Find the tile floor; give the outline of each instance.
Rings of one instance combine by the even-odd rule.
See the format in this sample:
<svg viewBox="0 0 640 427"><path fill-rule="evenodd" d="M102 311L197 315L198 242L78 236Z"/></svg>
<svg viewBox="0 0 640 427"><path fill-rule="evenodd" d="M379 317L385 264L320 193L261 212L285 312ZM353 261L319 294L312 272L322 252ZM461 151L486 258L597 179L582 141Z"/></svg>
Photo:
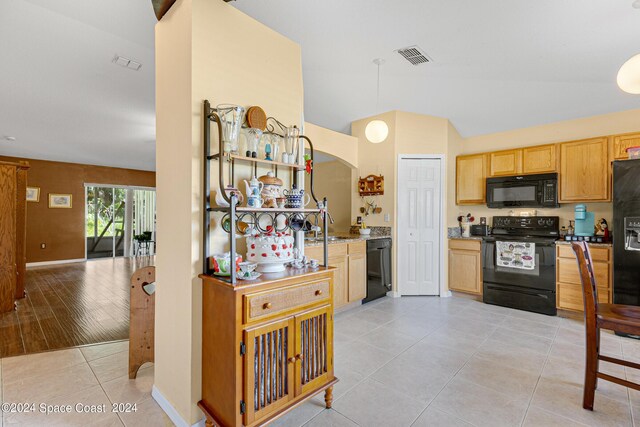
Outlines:
<svg viewBox="0 0 640 427"><path fill-rule="evenodd" d="M337 315L335 325L335 369L340 381L335 387L333 410L325 410L321 394L272 424L278 426L518 426L640 426L640 393L600 380L593 413L581 408L584 355L582 323L574 320L545 316L488 305L466 298L405 297L396 299L385 298ZM168 426L173 425L150 395L153 378L153 366L143 368L136 380L129 380L127 374L127 342L121 342L0 359L0 400L8 402L45 402L50 404L85 403L110 405L114 402L137 402L139 411L134 414L101 414L97 415L59 414L54 415L3 413L0 426ZM640 342L604 333L602 340L604 352L640 362ZM604 363L602 370L640 382L640 372Z"/></svg>
<svg viewBox="0 0 640 427"><path fill-rule="evenodd" d="M581 408L584 358L584 334L582 322L558 317L551 317L489 305L466 298L405 297L393 299L386 298L337 315L335 323L335 370L340 382L335 386L333 410L324 410L322 396L318 396L276 422L275 426L415 426L593 426L640 426L640 393L600 380L593 413ZM640 341L622 338L606 333L602 337L603 352L640 362ZM602 363L602 370L640 382L640 374L619 366Z"/></svg>
<svg viewBox="0 0 640 427"><path fill-rule="evenodd" d="M36 403L35 412L26 413L4 412L0 418L0 427L27 426L31 427L52 426L172 426L172 423L151 397L154 369L152 364L143 365L134 381L128 379L128 341L110 343L0 359L0 402ZM47 414L40 411L40 403L59 406L82 404L90 411L90 405L106 405L107 413L67 413ZM112 403L137 403L137 413L111 413Z"/></svg>

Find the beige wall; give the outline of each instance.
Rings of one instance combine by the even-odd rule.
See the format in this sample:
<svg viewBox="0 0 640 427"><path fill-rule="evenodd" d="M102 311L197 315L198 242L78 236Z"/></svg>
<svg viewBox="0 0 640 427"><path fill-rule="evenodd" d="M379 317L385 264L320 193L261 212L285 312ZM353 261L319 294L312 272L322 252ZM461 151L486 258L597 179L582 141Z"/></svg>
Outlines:
<svg viewBox="0 0 640 427"><path fill-rule="evenodd" d="M157 267L158 291L156 301L156 362L155 387L188 423L196 423L202 415L196 404L200 397L201 374L201 280L196 277L202 270L202 153L202 101L209 98L213 106L220 103L233 103L246 106L259 105L270 115L289 125L301 125L303 95L300 47L224 2L204 0L179 0L156 26L157 185L158 193L158 229L168 241L158 246ZM224 250L228 240L226 235L214 230L214 250ZM251 176L250 168L238 166L236 170L237 184ZM259 168L258 175L266 173L266 169ZM217 178L217 169L213 168L212 175ZM211 143L217 148L217 137Z"/></svg>
<svg viewBox="0 0 640 427"><path fill-rule="evenodd" d="M315 151L320 151L331 155L354 168L358 166L358 141L355 137L321 127L305 121L304 128L304 135L311 139Z"/></svg>
<svg viewBox="0 0 640 427"><path fill-rule="evenodd" d="M351 197L352 193L351 188L354 184L352 180L352 168L337 160L333 161L314 164L314 192L319 201L325 196L328 201L329 210L335 222L329 226L329 232L348 232L351 224ZM310 176L305 174L305 188L310 189Z"/></svg>

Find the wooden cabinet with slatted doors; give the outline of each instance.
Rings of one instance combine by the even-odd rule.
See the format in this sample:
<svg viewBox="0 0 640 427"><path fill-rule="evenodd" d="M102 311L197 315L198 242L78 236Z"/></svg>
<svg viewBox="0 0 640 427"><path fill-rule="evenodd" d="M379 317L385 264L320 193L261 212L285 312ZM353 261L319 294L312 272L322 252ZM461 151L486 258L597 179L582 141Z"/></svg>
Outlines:
<svg viewBox="0 0 640 427"><path fill-rule="evenodd" d="M260 426L272 422L294 407L324 391L327 408L331 406L333 385L337 382L333 370L333 267L320 267L316 269L295 270L289 269L282 273L266 273L254 281L240 281L234 286L222 279L204 275L199 276L203 279L202 399L198 404L205 414L208 426Z"/></svg>
<svg viewBox="0 0 640 427"><path fill-rule="evenodd" d="M552 173L557 171L557 154L558 148L557 143L537 146L522 148L522 174L529 174Z"/></svg>
<svg viewBox="0 0 640 427"><path fill-rule="evenodd" d="M611 167L609 160L609 139L604 137L585 140L560 143L560 171L559 175L560 189L559 202L564 203L583 202L610 201Z"/></svg>
<svg viewBox="0 0 640 427"><path fill-rule="evenodd" d="M556 247L556 284L557 288L556 297L557 308L566 310L583 312L584 308L583 301L582 284L576 258L571 245L567 244L558 244ZM602 303L611 303L612 299L612 280L613 276L612 251L612 247L590 245L590 250L592 257L598 295L598 301Z"/></svg>
<svg viewBox="0 0 640 427"><path fill-rule="evenodd" d="M631 133L627 134L617 135L612 136L613 156L612 156L614 160L627 160L628 158L627 148L632 147L640 146L640 133Z"/></svg>
<svg viewBox="0 0 640 427"><path fill-rule="evenodd" d="M489 176L493 177L500 176L510 176L522 174L522 159L523 151L520 149L514 149L512 150L506 150L489 153L489 161L490 169Z"/></svg>
<svg viewBox="0 0 640 427"><path fill-rule="evenodd" d="M484 204L486 201L486 179L488 172L488 154L475 154L471 155L458 156L456 159L456 204L463 205Z"/></svg>

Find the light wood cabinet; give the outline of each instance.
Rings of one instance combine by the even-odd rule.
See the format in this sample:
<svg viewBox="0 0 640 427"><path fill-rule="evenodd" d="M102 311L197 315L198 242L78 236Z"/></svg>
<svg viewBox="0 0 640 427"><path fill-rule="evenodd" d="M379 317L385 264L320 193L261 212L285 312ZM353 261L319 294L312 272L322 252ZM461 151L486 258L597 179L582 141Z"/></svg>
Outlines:
<svg viewBox="0 0 640 427"><path fill-rule="evenodd" d="M556 296L557 308L566 310L577 311L584 311L582 285L577 261L571 245L563 244L556 245L556 279L557 289ZM612 299L612 247L594 246L590 245L590 250L592 257L594 270L598 292L598 301L602 303L610 303Z"/></svg>
<svg viewBox="0 0 640 427"><path fill-rule="evenodd" d="M480 295L482 294L482 278L481 255L481 241L475 240L449 239L449 278L448 278L450 290Z"/></svg>
<svg viewBox="0 0 640 427"><path fill-rule="evenodd" d="M348 286L349 290L348 301L352 302L364 299L367 293L367 274L366 270L367 266L366 253L366 242L360 242L356 243L350 243L348 248L349 256L349 264L348 268L349 272Z"/></svg>
<svg viewBox="0 0 640 427"><path fill-rule="evenodd" d="M628 154L625 150L630 147L640 146L640 133L629 133L631 134L615 135L612 137L613 143L613 160L624 160L628 159Z"/></svg>
<svg viewBox="0 0 640 427"><path fill-rule="evenodd" d="M518 175L522 173L522 159L523 151L519 148L514 150L509 150L493 152L489 154L489 159L490 171L489 176L493 177L498 176L503 176Z"/></svg>
<svg viewBox="0 0 640 427"><path fill-rule="evenodd" d="M486 200L486 179L488 172L488 156L484 154L458 156L456 159L456 204L461 205L484 204Z"/></svg>
<svg viewBox="0 0 640 427"><path fill-rule="evenodd" d="M560 145L560 202L605 201L610 201L610 191L611 171L609 159L609 140L605 137L562 143Z"/></svg>
<svg viewBox="0 0 640 427"><path fill-rule="evenodd" d="M331 406L333 385L337 382L333 369L333 268L320 267L314 270L267 274L267 279L233 285L223 280L211 276L201 275L203 282L202 399L198 404L207 418L207 426L245 426L252 427L267 424L324 389L327 407Z"/></svg>
<svg viewBox="0 0 640 427"><path fill-rule="evenodd" d="M552 173L557 171L557 144L550 144L538 146L522 148L523 158L522 174Z"/></svg>
<svg viewBox="0 0 640 427"><path fill-rule="evenodd" d="M346 243L333 243L328 246L329 256L329 265L335 267L334 280L334 307L339 308L349 303L359 301L366 297L366 241ZM305 255L310 258L322 260L322 246L312 246L310 247L305 247Z"/></svg>

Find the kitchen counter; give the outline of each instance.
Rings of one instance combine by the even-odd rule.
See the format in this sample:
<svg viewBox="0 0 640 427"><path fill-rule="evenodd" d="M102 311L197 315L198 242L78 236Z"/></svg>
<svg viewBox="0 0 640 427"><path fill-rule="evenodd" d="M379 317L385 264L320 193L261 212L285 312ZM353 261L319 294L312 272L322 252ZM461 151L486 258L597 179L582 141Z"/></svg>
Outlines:
<svg viewBox="0 0 640 427"><path fill-rule="evenodd" d="M353 234L346 232L341 233L332 233L328 238L335 237L336 239L328 241L328 244L352 243L354 242L372 240L387 238L391 238L391 234L384 234L368 235L368 236L357 234ZM305 240L305 247L321 246L323 243L322 237L319 236L318 240Z"/></svg>
<svg viewBox="0 0 640 427"><path fill-rule="evenodd" d="M588 242L589 245L595 247L612 247L612 243L611 242L607 243L598 243ZM556 245L569 245L574 242L572 242L563 240L558 240L557 242L556 240Z"/></svg>
<svg viewBox="0 0 640 427"><path fill-rule="evenodd" d="M482 236L472 236L468 237L450 237L447 239L452 240L475 240L480 241L482 240Z"/></svg>

